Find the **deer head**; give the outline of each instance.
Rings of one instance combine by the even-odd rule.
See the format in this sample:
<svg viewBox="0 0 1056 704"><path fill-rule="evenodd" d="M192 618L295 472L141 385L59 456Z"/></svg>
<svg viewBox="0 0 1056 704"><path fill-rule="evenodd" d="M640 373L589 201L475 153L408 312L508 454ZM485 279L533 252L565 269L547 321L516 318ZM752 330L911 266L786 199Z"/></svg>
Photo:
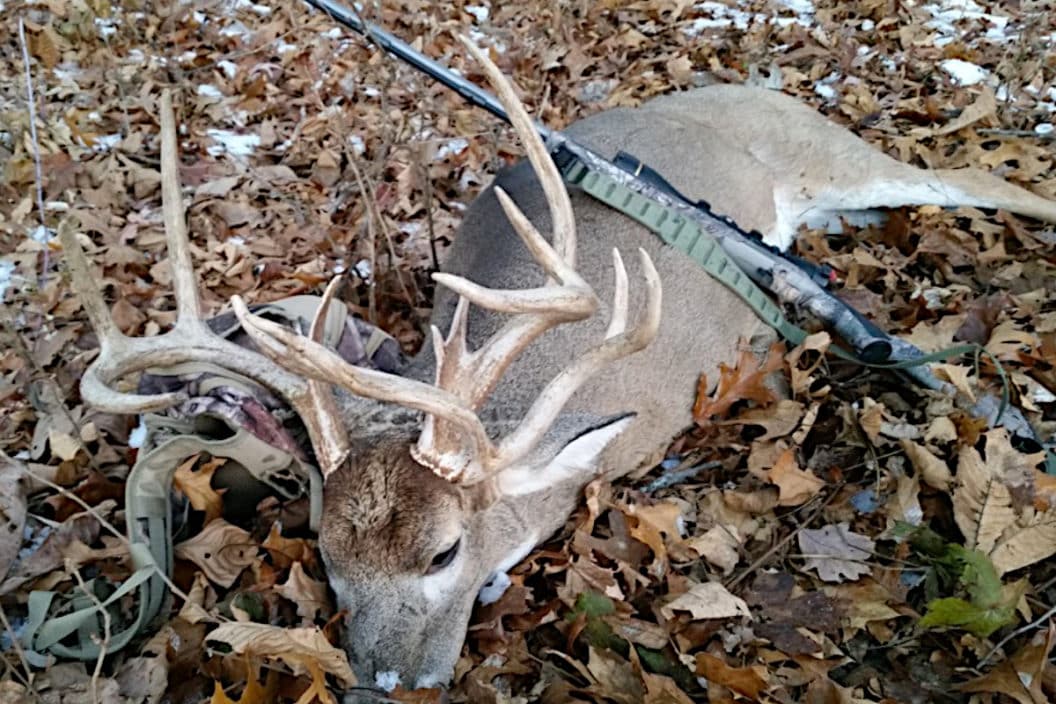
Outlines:
<svg viewBox="0 0 1056 704"><path fill-rule="evenodd" d="M552 377L521 419L503 426L505 434L497 440L478 415L512 361L543 334L562 324L585 320L597 314L600 300L576 270L576 231L571 202L557 170L512 87L482 53L466 41L504 103L546 195L553 227L550 243L500 188L496 192L507 218L548 278L541 287L515 290L485 288L457 275L435 274L436 281L460 296L446 338L433 326L434 384L352 366L320 343L324 319L340 281L329 285L307 336L253 315L237 295L230 302L257 351L243 349L213 334L201 318L178 181L175 127L170 95L161 97L161 167L164 222L179 317L171 332L151 338L129 338L117 329L90 273L87 259L68 223L59 228L72 283L99 338L101 352L82 378L82 398L96 408L119 413L139 413L168 407L183 400L179 394L139 395L116 391L113 384L130 373L192 361L208 363L257 382L282 395L301 416L326 481L320 546L339 605L347 611L347 645L356 673L369 684L434 685L450 678L476 596L492 575L506 571L567 517L579 488L590 478L606 445L634 421L627 415L589 422L561 411L576 390L601 369L646 347L658 332L662 289L650 256L639 250L647 300L634 325L628 328L628 283L620 255L613 249L615 283L610 320L604 336ZM470 350L466 336L470 305L509 316L504 325L484 343ZM396 422L393 407L419 412L410 424ZM368 426L368 416L380 413L383 424Z"/></svg>

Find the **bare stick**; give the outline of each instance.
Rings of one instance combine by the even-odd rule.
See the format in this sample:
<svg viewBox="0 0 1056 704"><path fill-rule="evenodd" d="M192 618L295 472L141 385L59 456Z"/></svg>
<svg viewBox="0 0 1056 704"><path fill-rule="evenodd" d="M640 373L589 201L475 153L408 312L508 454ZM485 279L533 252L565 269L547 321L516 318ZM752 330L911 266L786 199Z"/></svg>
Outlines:
<svg viewBox="0 0 1056 704"><path fill-rule="evenodd" d="M90 682L90 692L93 704L100 704L101 700L99 697L98 684L105 658L108 653L111 636L111 617L109 612L95 594L88 587L80 573L78 568L72 566L70 570L82 591L102 614L104 631L103 636L99 643L100 650Z"/></svg>
<svg viewBox="0 0 1056 704"><path fill-rule="evenodd" d="M1043 625L1050 619L1056 616L1056 606L1052 607L1039 617L1033 621L1015 630L998 642L978 663L977 668L981 668L1002 648L1010 641L1014 638L1024 634Z"/></svg>
<svg viewBox="0 0 1056 704"><path fill-rule="evenodd" d="M18 23L19 41L24 65L27 103L30 120L30 131L34 160L36 195L42 233L46 239L47 230L45 222L45 211L43 193L42 171L40 150L36 127L36 108L32 77L30 56L25 38L24 20L20 17ZM45 282L50 264L49 259L49 249L45 240L44 244L43 265L40 281L42 288Z"/></svg>

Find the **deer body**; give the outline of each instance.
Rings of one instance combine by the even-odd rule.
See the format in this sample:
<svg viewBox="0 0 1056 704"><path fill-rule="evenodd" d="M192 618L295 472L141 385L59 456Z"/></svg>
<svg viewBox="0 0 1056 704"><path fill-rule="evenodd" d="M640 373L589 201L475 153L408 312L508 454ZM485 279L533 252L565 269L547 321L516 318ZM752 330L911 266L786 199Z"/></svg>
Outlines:
<svg viewBox="0 0 1056 704"><path fill-rule="evenodd" d="M253 379L284 397L303 419L325 480L320 547L339 606L347 611L346 648L362 685L416 687L444 684L453 673L476 595L492 577L508 569L565 522L586 483L601 475L617 476L654 461L688 424L699 373L716 381L719 362L732 362L738 347L764 331L750 308L691 261L638 224L582 194L568 194L513 90L490 61L467 43L502 100L531 161L506 170L472 205L442 268L430 342L400 377L349 365L319 342L334 284L329 287L306 337L251 314L238 296L231 304L258 351L248 351L216 336L201 321L177 177L175 124L168 95L162 98L162 195L178 315L173 331L147 339L126 338L114 326L70 226L59 227L74 286L101 341L101 353L81 380L84 401L111 412L137 413L179 403L179 394L140 396L114 391L113 384L127 374L186 361L210 362ZM923 171L894 161L785 95L746 88L719 86L655 99L638 109L608 111L573 125L570 135L603 155L628 150L666 176L681 192L782 244L804 223L815 224L885 206L925 203L1003 208L1056 222L1056 204L977 171ZM638 256L628 275L615 251Z"/></svg>

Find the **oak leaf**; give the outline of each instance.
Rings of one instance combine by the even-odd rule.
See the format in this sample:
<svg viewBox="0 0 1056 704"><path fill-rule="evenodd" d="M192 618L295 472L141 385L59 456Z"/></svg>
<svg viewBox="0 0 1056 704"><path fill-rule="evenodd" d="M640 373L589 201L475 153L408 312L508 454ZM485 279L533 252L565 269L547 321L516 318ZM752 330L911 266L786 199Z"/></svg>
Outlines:
<svg viewBox="0 0 1056 704"><path fill-rule="evenodd" d="M812 472L799 468L795 458L794 448L788 448L781 453L776 462L767 474L767 479L779 488L779 498L778 505L783 506L797 506L803 504L817 494L825 485L824 481L815 476Z"/></svg>
<svg viewBox="0 0 1056 704"><path fill-rule="evenodd" d="M688 611L694 620L723 618L744 617L751 619L751 613L745 601L729 592L721 583L715 582L694 583L688 591L680 595L660 609L665 618L672 619L676 611Z"/></svg>
<svg viewBox="0 0 1056 704"><path fill-rule="evenodd" d="M215 649L219 645L225 646L226 651L248 656L281 661L291 668L296 675L312 674L311 670L317 668L323 672L333 675L347 687L355 686L356 679L350 667L344 650L334 647L318 628L283 628L267 624L230 622L221 625L206 635L206 644Z"/></svg>
<svg viewBox="0 0 1056 704"><path fill-rule="evenodd" d="M209 523L222 515L223 506L222 495L225 490L217 490L213 488L211 482L216 470L227 461L223 458L216 458L204 463L198 470L193 469L200 456L196 455L187 460L176 469L173 476L173 484L188 500L194 509L205 512L205 524Z"/></svg>
<svg viewBox="0 0 1056 704"><path fill-rule="evenodd" d="M327 593L327 587L326 583L314 579L306 574L301 562L294 562L290 569L289 575L286 582L275 587L275 591L297 605L297 614L306 622L310 623L315 617L317 613L322 612L324 618L328 617L330 609L330 603Z"/></svg>
<svg viewBox="0 0 1056 704"><path fill-rule="evenodd" d="M732 667L722 660L707 653L698 653L695 658L696 665L695 674L721 686L725 687L753 701L757 701L762 693L768 689L768 684L765 678L759 673L766 670L760 667Z"/></svg>
<svg viewBox="0 0 1056 704"><path fill-rule="evenodd" d="M799 532L798 539L800 549L807 558L804 569L815 569L822 580L828 582L854 581L870 573L870 567L864 563L871 555L875 547L875 542L867 537L850 531L849 526L846 522L831 524L819 529L804 529Z"/></svg>
<svg viewBox="0 0 1056 704"><path fill-rule="evenodd" d="M244 569L253 563L259 550L248 532L221 519L216 519L205 526L198 535L175 546L175 553L177 557L191 561L204 573L209 580L223 587L231 587Z"/></svg>
<svg viewBox="0 0 1056 704"><path fill-rule="evenodd" d="M783 363L782 350L782 343L776 341L769 349L765 358L761 360L749 349L742 349L735 367L731 368L720 363L720 378L716 389L709 399L707 392L706 378L702 377L701 382L698 386L698 396L692 413L697 423L705 423L712 417L725 415L734 404L743 400L750 400L760 404L771 404L776 398L773 390L766 385L766 380L770 374L782 368Z"/></svg>

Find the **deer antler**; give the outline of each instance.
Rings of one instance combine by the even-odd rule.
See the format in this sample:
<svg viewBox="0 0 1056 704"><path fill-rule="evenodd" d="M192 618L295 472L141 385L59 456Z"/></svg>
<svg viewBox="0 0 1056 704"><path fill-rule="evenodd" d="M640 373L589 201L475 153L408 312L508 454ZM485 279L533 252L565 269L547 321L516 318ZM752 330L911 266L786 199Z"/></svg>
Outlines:
<svg viewBox="0 0 1056 704"><path fill-rule="evenodd" d="M480 62L508 112L546 195L554 231L551 246L500 187L494 192L514 228L549 278L542 287L518 291L489 289L458 276L439 273L433 279L461 295L446 340L434 326L432 333L437 366L435 386L349 365L325 347L251 314L239 298L232 299L235 312L264 354L286 368L313 380L333 382L358 395L399 404L425 412L427 420L412 453L417 460L448 480L470 484L482 481L525 455L544 435L566 402L587 379L610 363L644 348L655 338L660 321L661 285L649 255L640 250L648 301L635 327L627 331L627 276L618 253L614 251L615 287L612 318L604 340L584 353L547 385L515 431L495 446L476 414L513 360L540 335L558 325L591 317L599 306L593 290L575 271L576 233L571 203L561 177L512 87L497 68L475 45L462 38L470 53ZM515 316L477 351L470 351L465 338L469 303Z"/></svg>
<svg viewBox="0 0 1056 704"><path fill-rule="evenodd" d="M348 450L346 430L337 413L331 390L315 381L308 381L291 373L260 354L239 346L214 334L200 316L199 301L187 235L178 172L177 140L171 96L167 90L162 96L160 107L161 139L161 179L164 225L177 309L177 319L172 331L151 338L132 338L122 334L110 315L84 251L77 240L72 222L66 220L59 226L59 233L74 291L79 297L99 340L100 353L81 378L81 396L88 404L109 412L129 414L160 410L185 400L186 396L180 392L146 395L116 391L112 385L129 374L155 367L166 367L186 362L206 363L239 374L265 386L284 397L299 414L306 426L324 474L334 470L346 457ZM320 334L332 290L328 291L312 325L313 336Z"/></svg>

